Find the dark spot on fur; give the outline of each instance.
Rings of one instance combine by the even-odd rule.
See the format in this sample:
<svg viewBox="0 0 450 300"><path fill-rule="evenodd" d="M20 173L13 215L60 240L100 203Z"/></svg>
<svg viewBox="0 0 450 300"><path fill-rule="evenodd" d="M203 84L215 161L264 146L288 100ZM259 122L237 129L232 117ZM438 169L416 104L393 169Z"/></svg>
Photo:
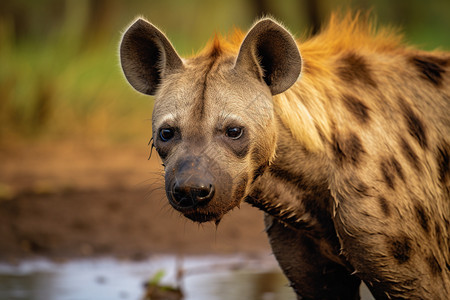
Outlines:
<svg viewBox="0 0 450 300"><path fill-rule="evenodd" d="M341 164L345 162L351 163L356 166L360 163L361 157L365 152L360 139L356 134L351 133L346 137L338 137L334 133L332 137L333 141L332 147L337 161Z"/></svg>
<svg viewBox="0 0 450 300"><path fill-rule="evenodd" d="M439 248L443 251L443 238L441 228L439 224L437 222L435 225L435 233Z"/></svg>
<svg viewBox="0 0 450 300"><path fill-rule="evenodd" d="M377 86L376 82L373 80L371 72L365 58L354 53L350 53L340 59L341 66L338 69L338 75L343 81L348 82L352 84L359 82L372 87L376 88Z"/></svg>
<svg viewBox="0 0 450 300"><path fill-rule="evenodd" d="M444 219L445 224L444 227L445 228L450 228L450 221L446 219ZM446 247L450 248L450 235L447 235L447 244L448 246ZM449 248L448 250L450 250ZM449 262L450 264L450 261Z"/></svg>
<svg viewBox="0 0 450 300"><path fill-rule="evenodd" d="M354 176L351 176L353 177L349 179L345 179L345 184L348 188L349 186L353 192L354 195L360 198L365 197L369 195L369 186L362 181L358 178Z"/></svg>
<svg viewBox="0 0 450 300"><path fill-rule="evenodd" d="M251 184L252 183L259 177L263 174L266 169L267 169L268 165L269 164L265 163L261 165L260 165L254 172L252 180Z"/></svg>
<svg viewBox="0 0 450 300"><path fill-rule="evenodd" d="M439 170L439 178L441 182L445 186L449 184L450 178L450 147L448 144L444 143L443 145L438 147L438 153L437 162Z"/></svg>
<svg viewBox="0 0 450 300"><path fill-rule="evenodd" d="M364 152L362 144L359 137L357 136L353 133L351 133L348 138L344 148L346 153L348 153L348 155L355 164L356 164L360 161L360 157L363 152Z"/></svg>
<svg viewBox="0 0 450 300"><path fill-rule="evenodd" d="M322 142L325 143L327 142L327 139L324 134L321 128L318 127L316 123L315 126L315 127L317 131Z"/></svg>
<svg viewBox="0 0 450 300"><path fill-rule="evenodd" d="M279 166L274 164L269 167L269 172L275 177L291 183L298 187L306 186L307 185L304 181L302 176L299 174L294 174L287 170Z"/></svg>
<svg viewBox="0 0 450 300"><path fill-rule="evenodd" d="M254 188L249 195L246 196L244 201L248 203L252 204L259 201L263 197L263 193L261 189L257 188Z"/></svg>
<svg viewBox="0 0 450 300"><path fill-rule="evenodd" d="M398 161L393 156L388 159L384 160L381 161L380 165L380 169L385 182L391 189L395 189L395 180L398 176L402 181L405 181L404 172L403 174L403 169Z"/></svg>
<svg viewBox="0 0 450 300"><path fill-rule="evenodd" d="M443 74L445 74L445 68L448 64L450 60L429 56L415 56L410 58L410 62L416 67L420 74L421 78L422 78L430 82L434 85L438 87L442 85L443 78Z"/></svg>
<svg viewBox="0 0 450 300"><path fill-rule="evenodd" d="M378 199L378 201L380 205L381 209L383 212L385 216L385 217L389 217L391 214L391 208L389 202L382 196L381 195Z"/></svg>
<svg viewBox="0 0 450 300"><path fill-rule="evenodd" d="M332 147L336 161L340 162L341 163L346 160L346 156L341 147L342 141L341 143L335 133L332 136Z"/></svg>
<svg viewBox="0 0 450 300"><path fill-rule="evenodd" d="M296 173L286 168L288 167L274 164L269 166L268 172L272 177L272 182L280 184L267 189L266 192L271 193L278 189L282 193L286 193L291 189L295 189L295 199L292 200L302 204L306 212L308 212L318 220L320 224L332 226L332 220L327 210L328 206L328 202L331 197L327 182L314 182L302 176L302 174ZM270 199L276 199L280 195L272 195ZM301 226L305 227L305 223ZM293 195L289 193L288 195Z"/></svg>
<svg viewBox="0 0 450 300"><path fill-rule="evenodd" d="M442 269L439 263L434 255L430 255L430 256L426 258L426 260L430 268L433 275L437 275L442 272Z"/></svg>
<svg viewBox="0 0 450 300"><path fill-rule="evenodd" d="M403 174L403 169L398 161L393 157L392 156L390 160L391 164L391 165L395 171L398 177L403 181L405 181L404 172Z"/></svg>
<svg viewBox="0 0 450 300"><path fill-rule="evenodd" d="M424 231L428 233L430 229L429 227L429 223L430 219L422 205L419 204L417 200L416 203L415 207L417 220L418 220L421 226L424 230Z"/></svg>
<svg viewBox="0 0 450 300"><path fill-rule="evenodd" d="M421 167L420 162L418 157L407 141L403 138L401 138L401 141L400 146L404 156L415 169L420 172L421 171Z"/></svg>
<svg viewBox="0 0 450 300"><path fill-rule="evenodd" d="M393 256L397 261L400 265L406 262L411 258L412 252L411 242L409 238L405 236L404 236L396 239L392 239L389 243L391 248L391 252Z"/></svg>
<svg viewBox="0 0 450 300"><path fill-rule="evenodd" d="M422 148L426 149L428 146L428 141L426 133L426 128L422 121L413 110L409 104L402 98L400 97L399 102L403 111L404 116L408 131L412 137L414 137Z"/></svg>
<svg viewBox="0 0 450 300"><path fill-rule="evenodd" d="M383 178L385 182L391 189L395 189L395 179L396 173L398 176L398 172L391 159L387 159L389 160L382 160L380 164L380 168ZM403 174L401 172L401 174L403 178Z"/></svg>
<svg viewBox="0 0 450 300"><path fill-rule="evenodd" d="M361 100L353 96L349 95L343 95L342 99L345 106L349 111L349 112L353 114L358 121L362 123L367 123L370 119L368 108Z"/></svg>
<svg viewBox="0 0 450 300"><path fill-rule="evenodd" d="M355 186L355 190L361 195L367 196L368 194L369 187L363 182L359 180L357 180Z"/></svg>

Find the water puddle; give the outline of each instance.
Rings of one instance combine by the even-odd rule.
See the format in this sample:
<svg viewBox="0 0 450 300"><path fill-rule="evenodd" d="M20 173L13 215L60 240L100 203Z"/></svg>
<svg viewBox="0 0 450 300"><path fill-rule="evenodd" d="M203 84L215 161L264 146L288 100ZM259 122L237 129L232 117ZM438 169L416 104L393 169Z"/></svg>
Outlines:
<svg viewBox="0 0 450 300"><path fill-rule="evenodd" d="M275 261L269 256L265 259L252 259L242 256L206 256L178 258L174 256L155 256L148 260L136 262L111 259L81 260L71 261L64 263L53 263L45 260L23 262L17 266L5 265L0 265L0 299L17 300L99 300L131 299L136 300L142 299L145 293L144 283L152 278L158 273L163 275L159 283L163 285L180 286L184 294L184 300L243 299L273 299L286 300L295 299L293 293L287 286L287 281L277 268Z"/></svg>
<svg viewBox="0 0 450 300"><path fill-rule="evenodd" d="M238 255L230 256L193 256L181 258L173 256L154 256L147 260L138 262L117 260L107 258L91 260L78 260L61 263L55 263L43 260L27 261L15 266L7 265L0 265L0 300L128 300L142 300L147 289L144 283L158 276L158 284L180 287L184 294L184 300L246 300L250 299L273 300L296 300L295 296L272 256L253 258ZM363 299L373 299L368 297L363 295Z"/></svg>

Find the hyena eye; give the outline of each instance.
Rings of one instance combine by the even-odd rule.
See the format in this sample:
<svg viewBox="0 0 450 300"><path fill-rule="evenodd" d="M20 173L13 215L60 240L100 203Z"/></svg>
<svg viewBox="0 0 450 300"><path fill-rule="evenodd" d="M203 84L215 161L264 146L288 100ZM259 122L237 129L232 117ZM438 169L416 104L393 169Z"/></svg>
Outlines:
<svg viewBox="0 0 450 300"><path fill-rule="evenodd" d="M243 132L243 129L239 127L230 127L232 128L228 128L226 132L226 136L231 138L234 139L238 139L242 136Z"/></svg>
<svg viewBox="0 0 450 300"><path fill-rule="evenodd" d="M174 136L174 130L171 128L164 128L159 131L159 135L162 141L166 142L173 138Z"/></svg>

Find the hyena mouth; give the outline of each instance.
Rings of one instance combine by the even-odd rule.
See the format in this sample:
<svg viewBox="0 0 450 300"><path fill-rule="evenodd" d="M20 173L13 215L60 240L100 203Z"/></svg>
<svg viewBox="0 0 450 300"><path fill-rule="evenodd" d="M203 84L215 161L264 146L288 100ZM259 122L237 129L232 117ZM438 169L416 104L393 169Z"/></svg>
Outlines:
<svg viewBox="0 0 450 300"><path fill-rule="evenodd" d="M201 212L201 211L196 210L191 212L186 213L182 214L187 218L195 222L202 223L209 222L213 222L218 223L222 219L223 215L222 213L216 213L208 211Z"/></svg>

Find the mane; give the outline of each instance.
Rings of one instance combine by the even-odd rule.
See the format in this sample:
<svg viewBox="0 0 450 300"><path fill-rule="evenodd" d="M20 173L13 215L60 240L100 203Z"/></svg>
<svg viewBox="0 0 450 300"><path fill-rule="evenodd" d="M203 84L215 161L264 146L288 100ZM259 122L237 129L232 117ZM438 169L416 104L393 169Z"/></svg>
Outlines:
<svg viewBox="0 0 450 300"><path fill-rule="evenodd" d="M334 58L344 53L355 52L384 53L401 51L405 48L402 44L403 37L398 34L398 30L388 27L377 29L375 20L370 19L369 15L353 14L349 12L343 16L337 13L332 15L328 23L319 34L304 41L296 40L302 57L303 63L301 79L289 89L283 93L274 97L275 108L283 123L289 128L295 139L303 143L305 147L312 151L323 149L323 138L331 143L331 126L327 110L326 95L333 92L334 87L335 69L332 63Z"/></svg>
<svg viewBox="0 0 450 300"><path fill-rule="evenodd" d="M301 80L285 92L274 97L275 109L281 120L291 131L295 139L301 142L310 150L323 149L323 138L331 142L331 128L324 103L321 101L333 85L331 80L335 74L329 59L344 53L352 51L357 52L363 51L370 52L392 52L401 51L406 47L402 45L403 37L393 27L376 28L376 21L367 14L349 12L344 14L338 13L332 14L328 22L317 36L296 39L303 61ZM234 28L230 34L226 36L216 34L199 54L201 56L219 57L223 54L232 54L236 55L245 35L240 29Z"/></svg>
<svg viewBox="0 0 450 300"><path fill-rule="evenodd" d="M238 28L234 27L229 35L224 36L219 33L215 33L213 38L209 40L204 48L200 52L197 56L219 56L225 54L237 54L240 46L245 36L244 32Z"/></svg>
<svg viewBox="0 0 450 300"><path fill-rule="evenodd" d="M329 57L351 49L358 50L368 50L376 52L389 52L396 51L400 48L402 48L403 36L399 34L399 30L393 27L387 27L377 28L376 20L369 13L365 14L348 12L345 14L337 13L333 13L328 22L319 34L311 38L304 40L299 38L297 41L300 51L303 56L308 58L308 66L318 71L329 72L328 68L324 69L324 65L320 63L325 59Z"/></svg>
<svg viewBox="0 0 450 300"><path fill-rule="evenodd" d="M377 51L389 51L397 49L402 43L404 37L398 33L398 30L392 27L384 27L376 30L376 20L368 14L347 12L346 14L336 13L331 14L329 21L318 35L310 38L300 38L296 40L302 55L307 56L312 64L324 57L336 54L346 49L365 48ZM234 27L226 37L216 32L212 39L208 41L206 45L198 55L202 55L232 52L237 53L242 42L245 37L245 33L238 28Z"/></svg>

